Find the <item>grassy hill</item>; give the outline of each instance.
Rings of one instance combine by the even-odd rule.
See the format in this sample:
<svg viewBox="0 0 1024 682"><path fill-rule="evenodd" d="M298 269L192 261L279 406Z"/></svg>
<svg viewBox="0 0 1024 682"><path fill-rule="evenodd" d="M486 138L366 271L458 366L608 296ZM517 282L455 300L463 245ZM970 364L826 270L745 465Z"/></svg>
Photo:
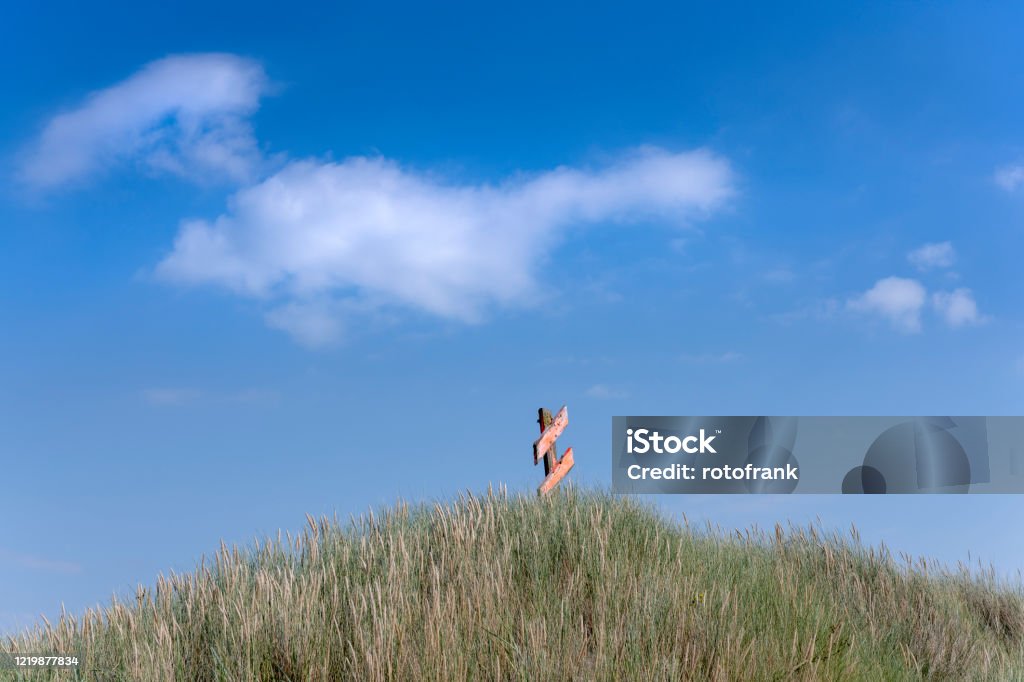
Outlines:
<svg viewBox="0 0 1024 682"><path fill-rule="evenodd" d="M935 679L1024 680L1024 596L1021 589L892 557L887 551L861 547L855 534L826 536L814 529L726 534L678 525L629 499L569 489L544 500L494 493L434 506L400 507L344 523L312 519L302 535L261 542L244 551L226 548L190 575L171 575L126 601L77 617L69 616L2 645L7 651L83 651L87 668L77 678L92 680L484 680L650 679L775 680L880 680ZM30 679L74 679L73 674L37 673Z"/></svg>

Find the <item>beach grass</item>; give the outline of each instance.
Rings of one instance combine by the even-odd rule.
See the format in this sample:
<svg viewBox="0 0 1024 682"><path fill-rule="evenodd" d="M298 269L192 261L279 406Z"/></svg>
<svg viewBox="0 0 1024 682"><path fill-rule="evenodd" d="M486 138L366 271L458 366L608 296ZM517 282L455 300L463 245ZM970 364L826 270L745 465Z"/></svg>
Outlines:
<svg viewBox="0 0 1024 682"><path fill-rule="evenodd" d="M493 491L441 503L395 506L346 521L308 518L304 532L261 540L243 548L224 547L189 574L162 576L152 585L81 615L68 614L1 642L3 652L81 652L80 669L0 673L0 678L104 681L385 680L1024 680L1024 591L990 573L947 568L861 544L855 530L827 532L818 527L723 532L676 521L631 498L568 487L544 498Z"/></svg>

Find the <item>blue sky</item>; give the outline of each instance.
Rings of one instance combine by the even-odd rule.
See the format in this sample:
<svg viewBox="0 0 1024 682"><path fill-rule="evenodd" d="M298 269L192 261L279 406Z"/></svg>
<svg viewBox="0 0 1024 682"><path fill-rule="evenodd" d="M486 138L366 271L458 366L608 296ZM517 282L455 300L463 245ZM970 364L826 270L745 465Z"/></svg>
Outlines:
<svg viewBox="0 0 1024 682"><path fill-rule="evenodd" d="M610 417L615 414L1019 414L1024 412L1024 340L1019 265L1024 239L1024 48L1016 35L1024 10L1017 4L891 3L828 9L812 3L787 11L719 3L687 6L521 3L514 7L367 5L281 7L252 3L12 7L0 28L5 97L0 113L0 450L4 482L0 499L0 627L10 628L66 607L76 611L170 570L186 570L217 545L302 526L305 513L355 513L398 498L433 499L499 482L529 492L541 478L530 457L536 407L570 404L576 482L608 485ZM668 511L729 526L820 518L829 526L857 524L871 541L952 561L979 556L1008 574L1024 567L1020 497L846 499L825 496L658 499Z"/></svg>

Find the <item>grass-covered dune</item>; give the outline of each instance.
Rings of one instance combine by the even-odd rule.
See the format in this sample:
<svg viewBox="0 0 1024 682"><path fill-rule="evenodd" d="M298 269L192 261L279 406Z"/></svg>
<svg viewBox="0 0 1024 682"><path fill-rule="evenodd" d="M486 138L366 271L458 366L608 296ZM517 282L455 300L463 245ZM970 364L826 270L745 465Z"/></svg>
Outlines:
<svg viewBox="0 0 1024 682"><path fill-rule="evenodd" d="M725 534L674 523L629 499L570 489L543 499L490 493L434 506L398 507L345 524L313 518L302 535L261 542L246 551L225 549L193 574L165 577L130 600L38 629L2 644L7 651L81 651L88 667L76 675L87 680L497 680L640 679L783 680L1024 679L1024 596L1020 588L892 558L887 551L861 547L854 536L825 535L815 529ZM33 679L73 679L72 673L35 673Z"/></svg>

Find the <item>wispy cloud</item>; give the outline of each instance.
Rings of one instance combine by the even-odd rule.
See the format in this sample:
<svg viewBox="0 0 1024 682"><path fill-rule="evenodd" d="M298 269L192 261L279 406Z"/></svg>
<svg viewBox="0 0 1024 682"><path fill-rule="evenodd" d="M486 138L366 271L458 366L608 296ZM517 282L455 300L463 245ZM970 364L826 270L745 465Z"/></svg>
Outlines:
<svg viewBox="0 0 1024 682"><path fill-rule="evenodd" d="M684 362L692 364L722 364L736 362L743 359L743 354L732 351L725 352L717 353L689 354L684 354L681 358Z"/></svg>
<svg viewBox="0 0 1024 682"><path fill-rule="evenodd" d="M924 271L936 268L948 268L954 264L956 257L955 249L950 241L935 243L928 243L908 253L907 260L919 270Z"/></svg>
<svg viewBox="0 0 1024 682"><path fill-rule="evenodd" d="M791 269L787 267L776 267L764 272L762 276L765 281L773 283L788 283L794 281L797 277L796 273Z"/></svg>
<svg viewBox="0 0 1024 682"><path fill-rule="evenodd" d="M152 405L165 406L179 406L193 402L201 397L202 393L197 389L188 388L160 387L142 389L141 394L144 400Z"/></svg>
<svg viewBox="0 0 1024 682"><path fill-rule="evenodd" d="M231 211L211 221L194 220L183 222L172 251L156 268L157 277L174 283L217 285L238 294L270 301L267 323L288 332L307 345L328 345L342 337L346 305L398 306L456 320L478 321L491 306L527 303L536 292L536 273L570 226L604 221L627 222L648 216L679 224L701 217L722 206L734 193L733 174L727 161L705 150L677 153L646 146L628 152L609 165L594 169L562 167L532 175L518 175L496 185L448 183L434 174L414 171L382 158L351 158L339 163L293 162L261 183L237 193L230 201Z"/></svg>
<svg viewBox="0 0 1024 682"><path fill-rule="evenodd" d="M926 301L927 295L925 287L916 280L897 277L889 277L880 280L869 290L847 302L847 308L858 313L874 314L882 317L889 321L896 330L902 333L915 333L921 331L921 311Z"/></svg>
<svg viewBox="0 0 1024 682"><path fill-rule="evenodd" d="M303 301L299 300L287 303L267 312L264 317L266 323L269 327L281 330L291 335L296 342L307 347L314 348L329 346L341 340L344 330L342 320L343 310L335 302L326 300Z"/></svg>
<svg viewBox="0 0 1024 682"><path fill-rule="evenodd" d="M611 387L605 384L595 384L587 389L585 393L588 397L599 399L612 399L623 398L627 396L626 392Z"/></svg>
<svg viewBox="0 0 1024 682"><path fill-rule="evenodd" d="M234 403L252 405L274 404L280 401L282 397L279 392L271 389L251 388L230 392L225 398L227 402Z"/></svg>
<svg viewBox="0 0 1024 682"><path fill-rule="evenodd" d="M0 548L0 564L5 564L19 568L50 573L75 574L82 572L82 567L79 563L68 561L55 560L27 553L17 552Z"/></svg>
<svg viewBox="0 0 1024 682"><path fill-rule="evenodd" d="M994 180L998 186L1008 192L1013 192L1024 185L1024 164L1012 164L998 168L994 175Z"/></svg>
<svg viewBox="0 0 1024 682"><path fill-rule="evenodd" d="M257 109L261 96L268 91L268 81L260 64L234 55L213 53L171 56L148 64L129 78L92 94L76 107L53 117L25 153L20 178L31 187L45 189L86 179L117 164L136 164L151 172L168 173L199 181L224 178L241 182L252 181L262 158L247 118Z"/></svg>
<svg viewBox="0 0 1024 682"><path fill-rule="evenodd" d="M813 300L807 304L793 310L772 314L767 317L782 324L788 325L806 320L823 321L834 319L842 309L842 303L838 298L830 297L825 299Z"/></svg>
<svg viewBox="0 0 1024 682"><path fill-rule="evenodd" d="M932 295L932 305L949 327L955 328L980 324L987 319L980 312L971 290L966 288L959 288L951 292L937 292Z"/></svg>
<svg viewBox="0 0 1024 682"><path fill-rule="evenodd" d="M201 401L207 404L240 404L249 405L270 404L278 401L281 397L277 391L271 389L257 388L246 388L235 390L221 391L201 390L197 388L169 387L143 389L140 393L143 400L151 405L172 407L191 404Z"/></svg>

